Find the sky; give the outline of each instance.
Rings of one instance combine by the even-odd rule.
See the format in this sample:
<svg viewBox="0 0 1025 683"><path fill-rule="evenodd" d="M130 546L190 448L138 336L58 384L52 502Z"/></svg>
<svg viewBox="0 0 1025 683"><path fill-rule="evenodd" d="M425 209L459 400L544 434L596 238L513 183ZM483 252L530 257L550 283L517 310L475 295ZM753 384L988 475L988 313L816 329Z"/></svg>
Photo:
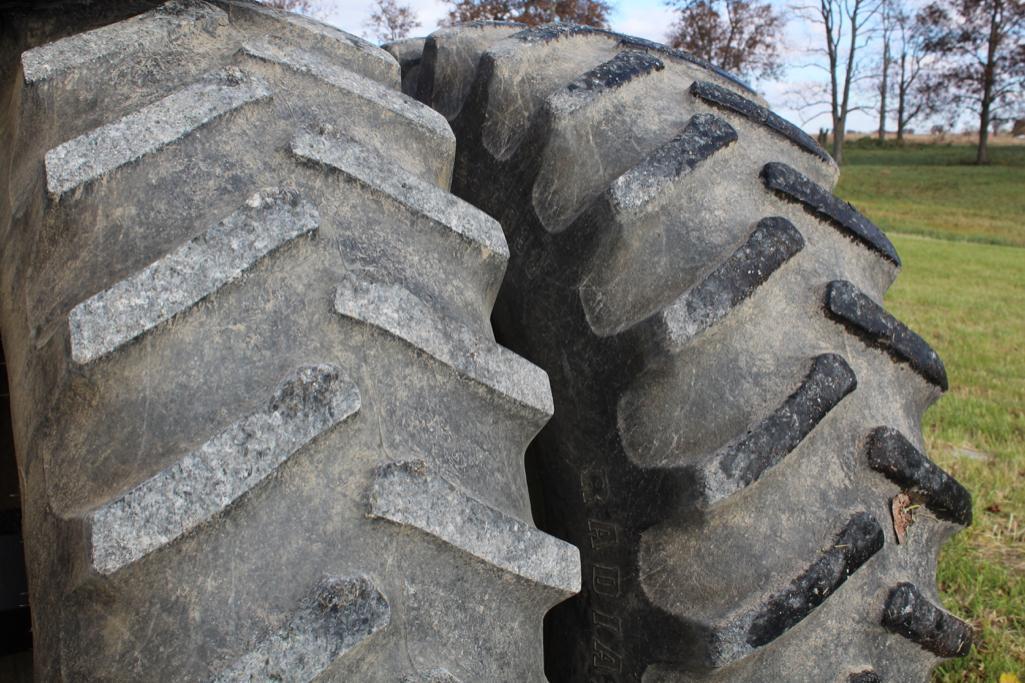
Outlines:
<svg viewBox="0 0 1025 683"><path fill-rule="evenodd" d="M802 46L815 45L820 39L815 26L784 10L787 21L784 43L784 62L790 65L780 81L760 81L752 84L768 101L771 107L778 113L811 133L830 126L828 112L823 111L817 117L815 109L798 109L792 91L803 84L824 82L828 75L826 71L813 65L814 58L803 50ZM674 12L661 0L611 0L610 26L614 31L662 42L674 20ZM367 37L365 25L373 10L373 0L314 0L319 18L346 31ZM415 11L421 24L413 35L428 35L447 14L448 5L442 0L399 0ZM877 128L877 113L856 111L849 114L848 131L868 131Z"/></svg>

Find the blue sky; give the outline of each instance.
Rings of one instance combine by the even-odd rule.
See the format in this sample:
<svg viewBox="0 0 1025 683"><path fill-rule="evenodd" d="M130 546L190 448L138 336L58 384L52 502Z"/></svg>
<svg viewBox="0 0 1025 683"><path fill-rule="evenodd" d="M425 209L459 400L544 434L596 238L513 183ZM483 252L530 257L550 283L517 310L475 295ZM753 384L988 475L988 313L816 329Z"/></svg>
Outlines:
<svg viewBox="0 0 1025 683"><path fill-rule="evenodd" d="M784 10L787 21L784 48L788 69L780 81L761 81L753 84L766 98L777 112L811 132L816 132L820 126L830 126L828 116L822 115L812 118L813 110L798 110L793 107L795 100L790 91L797 87L810 88L812 83L823 83L827 76L826 70L813 66L814 58L803 50L803 46L814 45L821 39L814 26ZM667 32L674 20L674 12L661 0L612 0L611 26L613 30L658 41L664 41ZM372 11L372 0L313 0L320 8L318 15L324 20L350 32L363 35L366 30L364 26ZM447 5L441 0L401 0L416 12L421 24L416 34L429 34L447 14ZM850 113L848 130L873 130L876 126L875 115L871 111ZM870 95L862 98L871 101Z"/></svg>

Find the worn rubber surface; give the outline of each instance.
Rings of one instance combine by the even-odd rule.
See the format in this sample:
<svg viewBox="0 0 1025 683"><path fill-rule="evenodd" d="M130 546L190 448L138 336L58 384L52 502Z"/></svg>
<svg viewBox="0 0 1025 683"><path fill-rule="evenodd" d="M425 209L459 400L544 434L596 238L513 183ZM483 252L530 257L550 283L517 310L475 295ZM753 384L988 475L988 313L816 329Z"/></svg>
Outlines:
<svg viewBox="0 0 1025 683"><path fill-rule="evenodd" d="M459 142L453 191L501 221L513 254L494 317L498 339L549 371L556 415L528 450L540 527L582 548L583 593L552 610L546 620L546 671L557 681L923 681L939 658L966 653L971 630L940 607L934 578L938 546L971 517L970 494L923 455L920 416L947 386L942 362L924 341L884 311L879 303L901 264L890 242L872 223L830 193L838 168L806 134L774 114L742 83L686 55L652 43L582 27L552 26L528 30L478 26L438 32L427 39L417 94L449 118ZM896 543L891 502L903 491L916 506L905 544Z"/></svg>
<svg viewBox="0 0 1025 683"><path fill-rule="evenodd" d="M10 73L3 139L16 150L5 188L0 264L3 344L10 375L39 680L333 680L416 681L541 680L542 615L580 586L578 551L533 527L524 470L524 448L553 412L546 373L496 344L488 318L506 266L508 248L498 223L448 192L456 141L443 117L399 92L399 65L386 52L324 25L238 0L217 3L183 0L26 50ZM31 37L31 16L4 28Z"/></svg>

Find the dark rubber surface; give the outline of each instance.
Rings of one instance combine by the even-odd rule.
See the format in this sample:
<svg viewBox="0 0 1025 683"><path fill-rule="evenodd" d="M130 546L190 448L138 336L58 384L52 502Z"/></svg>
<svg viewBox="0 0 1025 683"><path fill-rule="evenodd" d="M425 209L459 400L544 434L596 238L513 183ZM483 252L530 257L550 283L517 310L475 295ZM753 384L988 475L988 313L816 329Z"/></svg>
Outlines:
<svg viewBox="0 0 1025 683"><path fill-rule="evenodd" d="M899 432L889 427L879 427L870 434L867 449L868 461L870 466L904 489L921 497L928 508L939 517L964 525L972 523L972 498L970 493L957 481L927 458Z"/></svg>
<svg viewBox="0 0 1025 683"><path fill-rule="evenodd" d="M824 160L829 160L828 154L805 132L768 109L752 101L713 83L696 80L690 89L691 94L714 105L737 113L754 122L765 126L788 139L798 147Z"/></svg>
<svg viewBox="0 0 1025 683"><path fill-rule="evenodd" d="M781 163L769 163L762 169L762 178L766 187L786 198L799 203L809 212L828 220L839 229L877 252L898 266L902 264L891 242L878 228L849 204L836 197L793 168Z"/></svg>
<svg viewBox="0 0 1025 683"><path fill-rule="evenodd" d="M907 363L927 380L945 391L948 387L947 375L942 361L937 354L922 338L896 319L848 281L833 281L828 286L826 296L826 306L828 314L871 345L885 350L898 361Z"/></svg>
<svg viewBox="0 0 1025 683"><path fill-rule="evenodd" d="M972 644L972 630L966 623L954 617L940 608L924 597L915 585L908 583L903 583L895 587L887 599L882 621L885 627L941 657L955 657L967 654Z"/></svg>

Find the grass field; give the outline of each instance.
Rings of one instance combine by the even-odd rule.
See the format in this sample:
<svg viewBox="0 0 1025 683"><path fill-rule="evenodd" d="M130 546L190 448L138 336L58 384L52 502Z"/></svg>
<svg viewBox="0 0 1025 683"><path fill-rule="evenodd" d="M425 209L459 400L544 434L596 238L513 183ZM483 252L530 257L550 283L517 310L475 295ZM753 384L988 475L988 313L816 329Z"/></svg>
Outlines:
<svg viewBox="0 0 1025 683"><path fill-rule="evenodd" d="M980 168L969 163L974 158L975 148L963 145L938 145L916 144L903 148L864 146L857 144L844 149L847 159L838 192L860 208L885 230L953 239L1025 246L1025 146L991 147L992 165Z"/></svg>
<svg viewBox="0 0 1025 683"><path fill-rule="evenodd" d="M943 664L935 673L935 681L1000 681L1001 674L1015 674L1025 681L1025 247L1025 232L1025 148L995 148L995 166L977 169L960 163L973 157L971 147L919 146L908 149L851 149L838 192L888 231L904 260L904 270L887 297L888 307L929 341L945 359L952 390L928 411L923 426L932 457L974 492L974 526L956 536L942 551L938 579L947 608L977 627L977 645L968 657Z"/></svg>

